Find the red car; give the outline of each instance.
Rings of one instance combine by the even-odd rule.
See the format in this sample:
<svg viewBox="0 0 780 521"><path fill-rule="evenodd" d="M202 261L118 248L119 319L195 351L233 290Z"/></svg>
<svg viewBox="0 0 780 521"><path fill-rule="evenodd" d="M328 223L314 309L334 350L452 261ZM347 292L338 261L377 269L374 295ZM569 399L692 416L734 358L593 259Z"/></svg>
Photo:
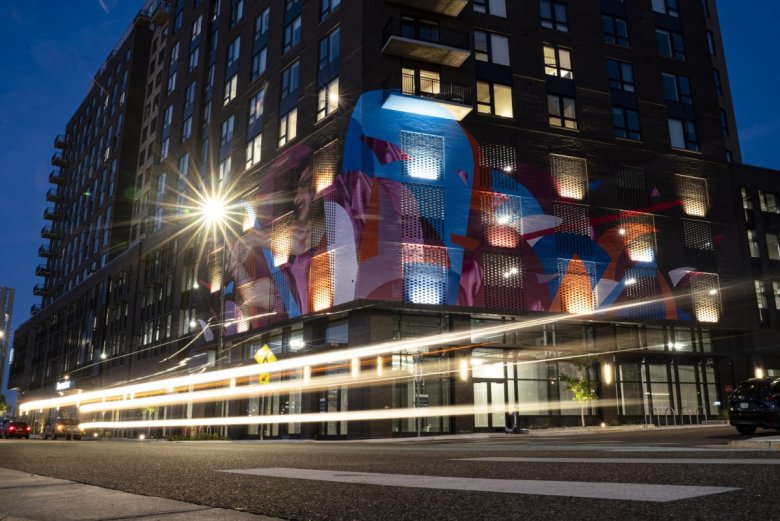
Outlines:
<svg viewBox="0 0 780 521"><path fill-rule="evenodd" d="M13 437L30 439L31 427L25 422L13 420L4 420L0 425L0 435L4 438L11 438Z"/></svg>

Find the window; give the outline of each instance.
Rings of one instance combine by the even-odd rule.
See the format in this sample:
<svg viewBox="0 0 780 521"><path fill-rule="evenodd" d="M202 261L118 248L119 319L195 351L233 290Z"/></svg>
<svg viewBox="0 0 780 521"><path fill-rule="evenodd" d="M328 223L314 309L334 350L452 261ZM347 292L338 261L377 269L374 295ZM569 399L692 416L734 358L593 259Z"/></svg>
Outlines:
<svg viewBox="0 0 780 521"><path fill-rule="evenodd" d="M703 13L706 17L710 17L710 13L709 9L708 0L701 0L702 7Z"/></svg>
<svg viewBox="0 0 780 521"><path fill-rule="evenodd" d="M161 161L166 159L169 153L169 150L170 142L169 138L165 138L161 143L160 157Z"/></svg>
<svg viewBox="0 0 780 521"><path fill-rule="evenodd" d="M472 7L475 12L488 14L506 18L507 14L506 7L506 0L472 0Z"/></svg>
<svg viewBox="0 0 780 521"><path fill-rule="evenodd" d="M190 52L188 64L188 72L190 72L197 67L199 59L199 47L197 46L192 48Z"/></svg>
<svg viewBox="0 0 780 521"><path fill-rule="evenodd" d="M195 82L191 82L188 86L185 92L185 107L188 107L194 103L195 91L196 86Z"/></svg>
<svg viewBox="0 0 780 521"><path fill-rule="evenodd" d="M615 17L606 15L602 15L602 26L605 42L621 46L628 47L629 43L627 24L625 19Z"/></svg>
<svg viewBox="0 0 780 521"><path fill-rule="evenodd" d="M402 93L414 95L423 94L440 94L441 88L440 74L434 71L430 71L422 69L418 70L406 68L402 68Z"/></svg>
<svg viewBox="0 0 780 521"><path fill-rule="evenodd" d="M249 114L248 125L250 126L263 115L265 91L265 87L264 87L254 95L251 99L249 103Z"/></svg>
<svg viewBox="0 0 780 521"><path fill-rule="evenodd" d="M321 0L320 5L320 21L325 20L329 16L335 12L340 6L341 0Z"/></svg>
<svg viewBox="0 0 780 521"><path fill-rule="evenodd" d="M558 95L548 94L548 119L549 125L559 127L576 130L578 126L577 122L575 100L571 98Z"/></svg>
<svg viewBox="0 0 780 521"><path fill-rule="evenodd" d="M251 78L253 82L256 79L261 75L265 73L267 64L267 47L263 47L263 48L254 54L252 60L252 65Z"/></svg>
<svg viewBox="0 0 780 521"><path fill-rule="evenodd" d="M619 107L613 107L613 121L615 137L637 141L641 139L639 124L639 117L637 111Z"/></svg>
<svg viewBox="0 0 780 521"><path fill-rule="evenodd" d="M633 71L633 67L631 63L608 59L608 66L609 84L610 88L630 92L635 92L635 87Z"/></svg>
<svg viewBox="0 0 780 521"><path fill-rule="evenodd" d="M512 90L510 86L481 82L477 82L477 104L478 112L484 114L489 114L509 118L513 117L512 98Z"/></svg>
<svg viewBox="0 0 780 521"><path fill-rule="evenodd" d="M692 99L689 81L687 77L666 73L662 73L662 77L665 99L668 101L677 102L687 104L692 104Z"/></svg>
<svg viewBox="0 0 780 521"><path fill-rule="evenodd" d="M191 37L193 41L197 36L201 35L200 34L202 29L202 15L201 15L193 22L192 27L192 35Z"/></svg>
<svg viewBox="0 0 780 521"><path fill-rule="evenodd" d="M720 108L719 112L721 124L722 129L724 137L728 137L730 133L729 128L726 111Z"/></svg>
<svg viewBox="0 0 780 521"><path fill-rule="evenodd" d="M288 51L300 42L301 34L301 17L299 16L284 27L284 52Z"/></svg>
<svg viewBox="0 0 780 521"><path fill-rule="evenodd" d="M229 182L231 174L232 166L232 160L230 156L229 156L220 162L218 169L218 181L223 184Z"/></svg>
<svg viewBox="0 0 780 521"><path fill-rule="evenodd" d="M768 233L764 236L766 237L767 249L769 259L776 260L780 260L780 237L776 234L772 233Z"/></svg>
<svg viewBox="0 0 780 521"><path fill-rule="evenodd" d="M541 23L542 27L553 29L564 32L568 31L566 4L549 0L540 0L540 9Z"/></svg>
<svg viewBox="0 0 780 521"><path fill-rule="evenodd" d="M163 131L169 129L172 123L172 119L173 107L171 104L170 106L168 106L163 114Z"/></svg>
<svg viewBox="0 0 780 521"><path fill-rule="evenodd" d="M720 74L718 70L717 69L713 69L713 78L715 89L719 96L723 96L723 91Z"/></svg>
<svg viewBox="0 0 780 521"><path fill-rule="evenodd" d="M475 59L479 61L497 63L495 64L510 66L508 38L500 35L481 31L474 31Z"/></svg>
<svg viewBox="0 0 780 521"><path fill-rule="evenodd" d="M227 60L226 67L230 67L239 60L240 46L240 37L241 36L237 37L229 44L227 52Z"/></svg>
<svg viewBox="0 0 780 521"><path fill-rule="evenodd" d="M259 163L261 159L261 152L262 134L259 134L247 142L246 153L246 163L245 168L248 169L255 165Z"/></svg>
<svg viewBox="0 0 780 521"><path fill-rule="evenodd" d="M711 31L707 31L707 39L708 49L710 56L715 56L716 54L716 49L714 37L713 33Z"/></svg>
<svg viewBox="0 0 780 521"><path fill-rule="evenodd" d="M254 36L256 40L267 33L269 29L270 15L270 7L267 7L260 15L256 17L255 22L255 32Z"/></svg>
<svg viewBox="0 0 780 521"><path fill-rule="evenodd" d="M167 86L167 94L171 94L175 88L176 84L176 77L177 75L176 70L171 71L169 74Z"/></svg>
<svg viewBox="0 0 780 521"><path fill-rule="evenodd" d="M693 151L699 151L699 147L695 124L693 121L668 118L668 124L671 144L673 148L680 149L685 149Z"/></svg>
<svg viewBox="0 0 780 521"><path fill-rule="evenodd" d="M192 116L188 116L183 122L182 127L182 142L190 138L192 133Z"/></svg>
<svg viewBox="0 0 780 521"><path fill-rule="evenodd" d="M753 258L760 258L760 253L757 234L754 230L748 229L747 232L747 239L749 247L750 256Z"/></svg>
<svg viewBox="0 0 780 521"><path fill-rule="evenodd" d="M318 69L322 70L330 64L338 61L340 54L340 28L337 27L319 42L319 58Z"/></svg>
<svg viewBox="0 0 780 521"><path fill-rule="evenodd" d="M318 95L318 107L316 119L319 121L323 119L337 110L339 102L339 81L337 77L319 90Z"/></svg>
<svg viewBox="0 0 780 521"><path fill-rule="evenodd" d="M237 74L235 74L227 80L225 87L224 101L224 105L226 105L231 101L237 96Z"/></svg>
<svg viewBox="0 0 780 521"><path fill-rule="evenodd" d="M280 117L279 124L279 147L283 146L287 143L295 138L297 134L297 108L295 108L286 114Z"/></svg>
<svg viewBox="0 0 780 521"><path fill-rule="evenodd" d="M569 50L558 47L544 46L543 51L545 70L545 74L553 76L558 76L567 79L574 79L571 62L571 54Z"/></svg>
<svg viewBox="0 0 780 521"><path fill-rule="evenodd" d="M282 80L281 99L284 99L296 91L298 87L299 71L299 61L296 61L282 72Z"/></svg>
<svg viewBox="0 0 780 521"><path fill-rule="evenodd" d="M772 281L773 288L773 292L775 303L775 309L780 312L780 282L776 281ZM777 391L777 386L776 388L776 393Z"/></svg>
<svg viewBox="0 0 780 521"><path fill-rule="evenodd" d="M232 141L233 136L235 119L234 115L230 115L227 119L223 121L221 128L221 138L220 145L224 146L228 144Z"/></svg>
<svg viewBox="0 0 780 521"><path fill-rule="evenodd" d="M237 23L242 18L243 12L243 0L232 0L232 3L230 17L230 25L231 27Z"/></svg>
<svg viewBox="0 0 780 521"><path fill-rule="evenodd" d="M678 4L678 0L652 0L653 11L675 17L679 17Z"/></svg>
<svg viewBox="0 0 780 521"><path fill-rule="evenodd" d="M685 60L685 52L682 34L671 32L660 29L656 29L656 36L657 50L660 56L671 57L678 59Z"/></svg>
<svg viewBox="0 0 780 521"><path fill-rule="evenodd" d="M774 193L770 193L759 190L758 192L760 209L762 212L769 213L780 214L780 204L778 204L780 197Z"/></svg>

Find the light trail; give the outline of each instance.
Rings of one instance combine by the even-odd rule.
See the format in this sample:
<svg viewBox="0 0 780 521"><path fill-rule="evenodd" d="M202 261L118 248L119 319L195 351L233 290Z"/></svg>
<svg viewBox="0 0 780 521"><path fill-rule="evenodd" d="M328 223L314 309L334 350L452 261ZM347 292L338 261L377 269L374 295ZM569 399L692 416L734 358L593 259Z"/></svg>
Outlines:
<svg viewBox="0 0 780 521"><path fill-rule="evenodd" d="M489 337L511 331L546 325L578 318L590 317L620 310L661 302L674 297L666 297L657 299L644 300L576 314L565 314L550 316L487 327L477 330L469 330L433 335L406 340L384 342L376 345L349 348L295 357L265 364L255 364L159 380L143 383L85 392L79 394L22 403L19 407L22 415L31 410L56 408L127 395L164 391L170 388L185 387L255 376L264 373L273 373L298 369L307 366L319 366L348 361L354 358L365 359L402 351L411 351L449 344L455 344L483 337Z"/></svg>

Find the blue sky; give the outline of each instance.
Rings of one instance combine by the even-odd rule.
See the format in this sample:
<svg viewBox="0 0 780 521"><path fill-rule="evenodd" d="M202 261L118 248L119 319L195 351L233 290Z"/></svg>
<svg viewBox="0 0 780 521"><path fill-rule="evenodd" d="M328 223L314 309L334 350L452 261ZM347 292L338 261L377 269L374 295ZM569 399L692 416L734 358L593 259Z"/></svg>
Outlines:
<svg viewBox="0 0 780 521"><path fill-rule="evenodd" d="M91 79L141 6L142 0L37 0L24 2L3 2L0 6L0 172L0 220L4 225L0 246L0 285L17 289L13 328L28 319L30 306L39 300L32 295L32 286L40 281L34 274L35 266L43 260L37 257L37 249L44 242L38 232L45 223L41 215L47 206L45 199L54 137L63 131L68 120L87 92ZM780 33L775 25L780 18L780 3L776 0L750 0L748 9L744 0L718 0L721 21L744 163L780 169L777 136L780 132L780 97L773 91L780 79L775 55L780 47Z"/></svg>

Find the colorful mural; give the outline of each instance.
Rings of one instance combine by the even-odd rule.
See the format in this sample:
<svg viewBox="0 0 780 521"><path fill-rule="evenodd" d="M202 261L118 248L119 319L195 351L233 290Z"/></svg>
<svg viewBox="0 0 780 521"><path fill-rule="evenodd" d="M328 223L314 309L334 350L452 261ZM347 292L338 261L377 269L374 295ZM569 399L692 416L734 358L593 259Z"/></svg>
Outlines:
<svg viewBox="0 0 780 521"><path fill-rule="evenodd" d="M653 215L636 211L593 215L594 210L580 201L592 187L580 172L585 160L554 155L549 169L518 162L514 147L478 143L456 120L383 109L383 92L367 92L356 105L345 138L316 150L303 143L288 148L270 167L252 198L243 202L244 220L240 238L229 246L226 316L237 319L228 334L327 309L358 299L518 311L586 312L627 301L671 296L674 288L687 288L699 297L700 314L694 305L685 309L670 298L620 312L626 316L656 319L691 319L691 309L698 320L717 321L720 315L717 275L698 274L694 268L681 268L668 275L658 272ZM254 318L267 312L274 315Z"/></svg>

